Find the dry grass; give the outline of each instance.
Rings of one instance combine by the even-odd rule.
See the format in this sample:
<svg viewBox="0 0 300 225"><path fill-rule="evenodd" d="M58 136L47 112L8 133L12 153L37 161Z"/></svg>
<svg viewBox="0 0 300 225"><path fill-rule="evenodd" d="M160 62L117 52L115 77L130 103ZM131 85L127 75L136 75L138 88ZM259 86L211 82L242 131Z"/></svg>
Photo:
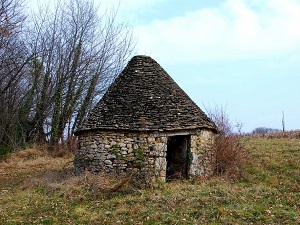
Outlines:
<svg viewBox="0 0 300 225"><path fill-rule="evenodd" d="M0 186L1 187L4 185L13 185L21 182L25 179L33 175L37 175L48 171L57 170L68 166L73 159L73 154L66 154L62 157L53 157L53 154L47 151L47 147L43 145L41 146L33 146L25 150L15 152L10 155L0 162L0 175L2 179Z"/></svg>
<svg viewBox="0 0 300 225"><path fill-rule="evenodd" d="M126 180L115 180L107 183L101 175L95 175L87 173L77 177L72 175L72 165L67 163L74 159L70 156L54 158L46 152L41 153L30 150L26 153L13 153L7 161L0 164L0 168L6 169L5 173L11 181L5 184L1 182L0 193L0 224L300 224L300 142L296 139L250 139L242 145L249 151L250 157L242 179L234 182L217 177L209 179L186 181L179 181L157 184L155 188L139 190L131 187ZM11 172L20 173L21 183L19 177L9 173Z"/></svg>
<svg viewBox="0 0 300 225"><path fill-rule="evenodd" d="M7 186L13 187L19 185L23 189L33 188L37 186L43 186L54 191L61 191L68 192L71 194L80 190L88 190L88 192L93 193L108 191L117 191L129 182L130 178L116 179L113 177L109 180L104 178L104 174L94 174L87 172L84 173L79 176L75 176L73 172L73 162L74 156L68 151L63 152L63 150L54 153L47 150L47 146L34 146L25 150L13 153L7 158L0 163L0 169L1 183L0 188Z"/></svg>

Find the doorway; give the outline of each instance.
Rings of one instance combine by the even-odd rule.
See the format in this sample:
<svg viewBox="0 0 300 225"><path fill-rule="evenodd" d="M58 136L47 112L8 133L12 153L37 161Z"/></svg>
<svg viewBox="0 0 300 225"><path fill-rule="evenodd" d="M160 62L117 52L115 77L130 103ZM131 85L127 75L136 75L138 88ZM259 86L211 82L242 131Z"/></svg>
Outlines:
<svg viewBox="0 0 300 225"><path fill-rule="evenodd" d="M190 153L190 136L188 135L179 135L177 136L171 136L168 138L167 149L167 154L166 161L167 159L166 180L170 181L178 179L183 179L188 178L188 173L189 167L188 156Z"/></svg>

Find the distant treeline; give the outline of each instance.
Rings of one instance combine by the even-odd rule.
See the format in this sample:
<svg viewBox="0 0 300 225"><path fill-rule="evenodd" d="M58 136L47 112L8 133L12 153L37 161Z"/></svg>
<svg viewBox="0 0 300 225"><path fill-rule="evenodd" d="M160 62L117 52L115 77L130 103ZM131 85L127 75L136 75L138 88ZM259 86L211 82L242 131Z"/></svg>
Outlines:
<svg viewBox="0 0 300 225"><path fill-rule="evenodd" d="M284 138L296 139L300 139L300 130L291 130L293 131L289 131L281 132L283 131L268 133L257 133L243 134L242 136L246 137L261 138L275 139Z"/></svg>
<svg viewBox="0 0 300 225"><path fill-rule="evenodd" d="M283 131L279 129L270 128L262 127L257 127L259 128L255 128L252 132L252 134L264 134L277 133Z"/></svg>

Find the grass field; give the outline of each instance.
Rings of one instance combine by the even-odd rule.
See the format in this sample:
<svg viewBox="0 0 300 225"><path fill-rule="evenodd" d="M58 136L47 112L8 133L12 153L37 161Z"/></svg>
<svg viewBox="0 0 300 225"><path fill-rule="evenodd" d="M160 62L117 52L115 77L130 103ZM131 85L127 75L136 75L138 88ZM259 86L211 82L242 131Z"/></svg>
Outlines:
<svg viewBox="0 0 300 225"><path fill-rule="evenodd" d="M181 181L157 184L154 188L141 190L126 184L116 191L110 191L116 185L105 182L100 176L86 174L76 178L72 174L72 154L54 158L45 151L33 148L11 154L8 158L0 163L0 224L300 224L300 139L269 139L253 138L245 141L244 146L249 154L249 160L242 179L234 182L225 180L220 177L202 180Z"/></svg>

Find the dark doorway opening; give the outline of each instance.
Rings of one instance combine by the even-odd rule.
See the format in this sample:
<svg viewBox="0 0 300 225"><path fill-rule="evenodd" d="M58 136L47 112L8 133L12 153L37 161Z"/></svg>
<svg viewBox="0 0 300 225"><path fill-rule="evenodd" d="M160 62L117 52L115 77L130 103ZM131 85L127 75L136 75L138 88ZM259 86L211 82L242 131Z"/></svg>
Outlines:
<svg viewBox="0 0 300 225"><path fill-rule="evenodd" d="M179 179L183 179L188 178L188 173L189 167L188 156L190 153L190 136L188 135L180 135L176 136L172 136L168 138L167 149L167 155L166 159L167 161L166 180L169 181Z"/></svg>

